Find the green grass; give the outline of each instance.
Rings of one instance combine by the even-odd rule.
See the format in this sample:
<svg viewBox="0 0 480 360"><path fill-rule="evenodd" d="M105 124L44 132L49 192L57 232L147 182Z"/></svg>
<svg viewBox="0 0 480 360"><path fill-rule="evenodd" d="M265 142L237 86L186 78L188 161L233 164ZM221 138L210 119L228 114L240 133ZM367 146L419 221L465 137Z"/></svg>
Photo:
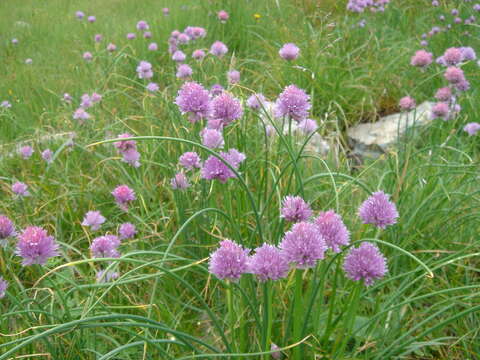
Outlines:
<svg viewBox="0 0 480 360"><path fill-rule="evenodd" d="M383 15L368 15L366 28L353 27L364 16L345 13L346 2L298 0L232 1L61 1L7 0L0 3L0 70L0 101L10 100L12 109L0 109L0 213L13 219L18 230L32 224L46 228L61 245L61 254L44 266L21 267L21 259L14 254L15 240L0 250L0 275L10 282L6 297L0 300L0 360L23 356L58 359L114 359L269 358L270 339L290 357L297 347L303 359L477 359L480 355L480 311L479 260L480 201L478 136L469 138L462 130L465 123L478 120L478 67L474 61L463 67L472 87L461 97L462 115L445 123L439 119L416 131L385 156L358 164L349 157L345 129L360 122L375 121L379 116L397 111L398 98L410 93L418 102L432 100L435 90L444 84L440 67L435 66L423 72L409 66L410 57L419 47L420 35L436 24L432 20L452 5L432 8L429 1L395 1ZM257 90L273 101L287 84L295 83L312 95L313 118L318 120L320 133L340 145L325 158L303 151L288 135L267 142L257 114L247 109L242 119L225 129L225 149L236 148L248 157L240 169L241 178L224 183L203 181L198 173L188 177L192 186L184 192L171 190L170 180L178 170L178 158L184 151L196 151L205 159L211 152L200 145L201 124L189 124L173 102L182 81L175 78L175 68L166 49L170 31L190 25L206 27L207 37L182 48L188 56L195 48L207 48L217 39L228 45L229 55L220 60L208 57L200 64L189 61L194 71L193 79L209 87L217 82L227 87L226 71L237 68L242 73L241 85L229 88L236 97L245 98ZM375 241L388 259L389 275L358 293L358 310L354 312L356 284L343 276L341 255L330 254L315 269L304 272L302 283L294 273L266 288L248 274L236 285L220 281L208 273L208 256L225 237L254 249L263 242L278 244L288 227L279 217L280 200L288 194L302 195L317 212L334 208L343 217L355 246L362 240ZM400 214L399 223L380 232L360 222L356 209L372 192L381 189L392 195ZM94 237L117 231L121 222L135 223L138 233L134 239L122 242L120 259L92 259L88 248ZM432 38L430 48L437 56L450 46L470 46L480 51L478 38L461 35L472 27L463 26ZM137 170L122 162L111 142L105 141L127 131L136 137L142 164ZM82 126L71 118L82 93L102 93L103 101L88 111L93 117ZM139 60L151 61L160 92L148 95L135 72ZM110 193L120 183L134 188L138 197L127 214L117 208ZM126 33L134 31L137 20L148 20L158 52L147 51L148 39L126 40ZM99 210L108 219L99 232L92 232L80 225L87 210ZM278 50L285 42L295 42L301 49L301 57L292 64L279 59ZM117 282L96 284L95 271L107 265L121 273ZM16 200L9 187L16 180L28 183L32 197ZM18 141L32 142L36 153L27 161L14 155ZM39 155L47 146L56 152L55 162L48 166ZM77 9L98 17L93 25L74 18ZM45 136L71 132L76 134L72 148L65 137L44 141ZM224 8L232 15L226 24L219 24L214 12ZM66 91L76 99L71 106L60 101ZM81 58L84 51L92 51L95 60L88 64ZM113 41L119 50L109 55L104 47ZM465 14L473 3L454 2ZM92 40L95 33L105 36L100 45ZM171 16L163 17L161 8L169 6ZM292 328L301 325L300 339ZM20 39L16 47L9 42L12 37ZM293 301L301 295L301 310ZM33 65L23 64L26 58L33 58Z"/></svg>

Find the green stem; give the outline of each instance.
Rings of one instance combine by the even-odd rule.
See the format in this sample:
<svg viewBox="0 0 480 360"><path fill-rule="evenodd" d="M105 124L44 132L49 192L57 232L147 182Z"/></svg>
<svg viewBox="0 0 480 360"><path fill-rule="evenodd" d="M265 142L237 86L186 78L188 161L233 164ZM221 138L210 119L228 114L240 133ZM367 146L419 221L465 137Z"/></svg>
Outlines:
<svg viewBox="0 0 480 360"><path fill-rule="evenodd" d="M235 334L235 312L233 306L233 288L232 284L228 281L227 294L227 303L228 319L230 330L231 337L232 351L235 352L236 337Z"/></svg>
<svg viewBox="0 0 480 360"><path fill-rule="evenodd" d="M303 287L303 282L302 278L303 270L301 269L296 269L295 278L294 301L294 310L293 327L293 343L299 342L301 339L302 325L303 303L302 299ZM293 360L302 360L301 345L297 345L293 350Z"/></svg>
<svg viewBox="0 0 480 360"><path fill-rule="evenodd" d="M270 351L271 337L273 318L273 308L272 304L273 296L273 284L267 280L264 285L264 326L263 333L264 331L263 340L263 350L266 352ZM265 354L267 355L262 356L262 359L266 360L270 359L270 354Z"/></svg>

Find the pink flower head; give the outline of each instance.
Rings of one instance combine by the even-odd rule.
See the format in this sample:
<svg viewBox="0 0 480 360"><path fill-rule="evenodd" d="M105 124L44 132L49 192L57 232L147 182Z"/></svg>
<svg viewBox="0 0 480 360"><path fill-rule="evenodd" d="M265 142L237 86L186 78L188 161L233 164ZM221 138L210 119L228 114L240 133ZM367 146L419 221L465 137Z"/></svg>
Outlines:
<svg viewBox="0 0 480 360"><path fill-rule="evenodd" d="M148 49L150 51L156 51L158 50L158 46L157 43L153 42L149 44Z"/></svg>
<svg viewBox="0 0 480 360"><path fill-rule="evenodd" d="M188 170L192 170L195 168L201 168L201 163L199 155L195 152L186 152L180 156L179 161L180 165L184 167L184 168Z"/></svg>
<svg viewBox="0 0 480 360"><path fill-rule="evenodd" d="M143 20L139 20L141 21L138 21L136 26L137 30L141 31L148 30L149 28L149 26L147 22Z"/></svg>
<svg viewBox="0 0 480 360"><path fill-rule="evenodd" d="M399 216L398 212L394 203L389 200L389 196L382 191L378 191L373 193L368 199L364 201L360 207L358 212L363 224L371 224L383 229L390 225L392 225L396 223Z"/></svg>
<svg viewBox="0 0 480 360"><path fill-rule="evenodd" d="M310 96L305 93L305 91L299 88L294 85L290 85L285 88L283 92L279 96L275 105L275 115L278 117L288 116L298 122L308 117L309 111L311 107L310 100Z"/></svg>
<svg viewBox="0 0 480 360"><path fill-rule="evenodd" d="M0 244L5 245L7 245L6 244L5 240L10 237L12 237L16 235L14 225L12 221L6 216L4 215L0 215Z"/></svg>
<svg viewBox="0 0 480 360"><path fill-rule="evenodd" d="M228 50L227 46L223 43L219 41L215 41L212 45L210 49L210 52L211 54L220 58L224 56L228 51Z"/></svg>
<svg viewBox="0 0 480 360"><path fill-rule="evenodd" d="M92 23L96 21L96 17L92 15L90 16L88 16L87 20L88 22Z"/></svg>
<svg viewBox="0 0 480 360"><path fill-rule="evenodd" d="M109 51L110 52L114 52L117 48L117 46L115 44L111 43L109 43L106 48L108 52Z"/></svg>
<svg viewBox="0 0 480 360"><path fill-rule="evenodd" d="M127 211L128 211L128 203L132 201L136 200L135 192L126 185L120 185L115 188L111 193L114 197L116 202L122 210Z"/></svg>
<svg viewBox="0 0 480 360"><path fill-rule="evenodd" d="M217 14L218 19L223 23L225 23L229 18L229 14L224 10L220 10Z"/></svg>
<svg viewBox="0 0 480 360"><path fill-rule="evenodd" d="M41 154L43 160L47 162L49 164L53 162L53 155L54 155L53 151L49 149L45 149Z"/></svg>
<svg viewBox="0 0 480 360"><path fill-rule="evenodd" d="M348 230L343 222L342 218L332 210L324 212L320 212L319 216L315 220L315 224L317 225L320 232L325 241L327 246L335 252L338 253L341 251L340 246L345 246L349 244L350 234Z"/></svg>
<svg viewBox="0 0 480 360"><path fill-rule="evenodd" d="M210 100L208 91L204 89L202 85L194 82L185 82L182 86L178 93L178 95L176 98L175 103L179 108L182 114L189 113L191 122L195 122L203 118L208 116L209 111L210 107Z"/></svg>
<svg viewBox="0 0 480 360"><path fill-rule="evenodd" d="M450 65L445 72L444 76L446 80L452 84L456 84L460 83L465 80L464 74L463 70L457 67L451 66Z"/></svg>
<svg viewBox="0 0 480 360"><path fill-rule="evenodd" d="M285 60L290 61L297 59L299 55L300 51L300 50L295 44L291 43L285 43L279 51L279 56Z"/></svg>
<svg viewBox="0 0 480 360"><path fill-rule="evenodd" d="M282 253L280 249L272 245L264 243L262 246L255 249L255 253L248 259L248 268L250 273L255 274L260 281L275 280L287 277L289 266L288 262Z"/></svg>
<svg viewBox="0 0 480 360"><path fill-rule="evenodd" d="M445 102L450 102L452 99L452 91L450 87L443 87L439 89L438 89L435 95L435 97L438 101Z"/></svg>
<svg viewBox="0 0 480 360"><path fill-rule="evenodd" d="M298 129L303 133L306 135L309 135L315 132L318 128L318 126L315 120L311 119L304 119L298 123Z"/></svg>
<svg viewBox="0 0 480 360"><path fill-rule="evenodd" d="M100 211L88 211L85 215L85 216L81 225L89 227L93 231L100 229L101 225L105 222L106 218L101 215Z"/></svg>
<svg viewBox="0 0 480 360"><path fill-rule="evenodd" d="M480 132L480 123L472 122L467 124L466 124L463 130L469 134L469 136L477 135L476 134L479 130Z"/></svg>
<svg viewBox="0 0 480 360"><path fill-rule="evenodd" d="M116 258L120 256L120 255L117 249L120 244L120 241L117 236L113 235L106 235L95 238L90 246L90 249L94 258Z"/></svg>
<svg viewBox="0 0 480 360"><path fill-rule="evenodd" d="M132 238L134 237L136 233L136 229L134 225L130 223L122 223L119 230L120 238L121 239L127 239Z"/></svg>
<svg viewBox="0 0 480 360"><path fill-rule="evenodd" d="M248 107L254 110L256 110L260 109L265 106L266 99L264 95L260 93L255 93L248 98L246 103Z"/></svg>
<svg viewBox="0 0 480 360"><path fill-rule="evenodd" d="M309 205L299 196L287 196L282 200L281 218L285 219L285 221L292 222L299 222L308 220L312 216L312 211Z"/></svg>
<svg viewBox="0 0 480 360"><path fill-rule="evenodd" d="M185 64L180 64L177 69L176 77L182 79L190 78L193 72L192 68L189 65Z"/></svg>
<svg viewBox="0 0 480 360"><path fill-rule="evenodd" d="M447 120L449 115L449 105L446 103L442 102L438 102L432 107L431 112L432 119L440 118L444 120Z"/></svg>
<svg viewBox="0 0 480 360"><path fill-rule="evenodd" d="M192 58L196 60L200 60L204 58L206 56L204 51L200 49L196 49L192 54Z"/></svg>
<svg viewBox="0 0 480 360"><path fill-rule="evenodd" d="M36 264L44 265L48 259L59 255L58 250L58 245L55 241L53 236L49 236L46 230L40 227L33 226L29 226L19 235L15 253L19 256L23 258L22 265L25 266Z"/></svg>
<svg viewBox="0 0 480 360"><path fill-rule="evenodd" d="M12 185L11 189L13 193L20 197L25 197L30 196L30 194L28 190L28 186L24 183L20 182L17 182Z"/></svg>
<svg viewBox="0 0 480 360"><path fill-rule="evenodd" d="M79 120L81 124L84 120L90 119L90 114L87 112L86 112L84 108L81 107L76 110L75 111L73 115L73 119L78 120Z"/></svg>
<svg viewBox="0 0 480 360"><path fill-rule="evenodd" d="M172 189L177 190L182 190L188 188L190 185L187 178L183 172L179 172L172 178L170 182Z"/></svg>
<svg viewBox="0 0 480 360"><path fill-rule="evenodd" d="M243 115L243 109L239 100L235 98L227 92L223 92L223 93L217 96L212 100L211 105L211 109L210 118L215 119L221 120L223 125L225 126L229 124L235 120L240 119Z"/></svg>
<svg viewBox="0 0 480 360"><path fill-rule="evenodd" d="M433 59L433 57L432 53L426 51L422 49L423 50L418 50L415 54L411 59L411 65L414 66L424 68L432 63Z"/></svg>
<svg viewBox="0 0 480 360"><path fill-rule="evenodd" d="M5 281L1 275L0 277L0 299L4 297L6 293L6 289L8 288L8 282L6 280Z"/></svg>
<svg viewBox="0 0 480 360"><path fill-rule="evenodd" d="M245 249L231 240L227 239L220 242L220 247L210 255L209 272L218 278L223 280L236 281L245 273L248 271L248 257L249 249Z"/></svg>
<svg viewBox="0 0 480 360"><path fill-rule="evenodd" d="M23 159L28 159L31 157L34 152L33 148L30 146L22 146L19 150L19 154L21 155Z"/></svg>
<svg viewBox="0 0 480 360"><path fill-rule="evenodd" d="M402 111L409 111L414 109L416 105L415 101L412 97L408 96L404 96L406 97L401 98L399 102L399 106Z"/></svg>
<svg viewBox="0 0 480 360"><path fill-rule="evenodd" d="M205 162L202 171L202 178L209 180L218 180L224 184L229 178L235 178L236 176L234 172L220 160L216 156L211 155ZM227 152L221 152L220 155L228 164L236 170L239 166L246 158L244 154L240 152L235 149L231 149Z"/></svg>
<svg viewBox="0 0 480 360"><path fill-rule="evenodd" d="M95 43L96 41L97 43L102 41L103 37L101 34L95 34L94 39Z"/></svg>
<svg viewBox="0 0 480 360"><path fill-rule="evenodd" d="M444 61L446 65L453 66L451 65L456 65L462 61L463 56L461 50L458 48L453 47L446 50L443 56L443 61Z"/></svg>
<svg viewBox="0 0 480 360"><path fill-rule="evenodd" d="M139 78L142 79L149 79L153 77L153 73L152 66L149 62L145 61L140 61L139 65L138 65L136 70Z"/></svg>
<svg viewBox="0 0 480 360"><path fill-rule="evenodd" d="M232 71L228 71L227 74L228 80L230 84L238 84L240 81L240 72L236 70L230 70Z"/></svg>
<svg viewBox="0 0 480 360"><path fill-rule="evenodd" d="M357 248L351 248L345 258L343 267L347 277L354 281L363 280L366 286L372 285L375 280L380 279L385 276L388 270L385 258L380 251L377 246L368 242L364 242Z"/></svg>
<svg viewBox="0 0 480 360"><path fill-rule="evenodd" d="M83 59L87 61L91 61L93 59L93 55L89 52L84 52L83 55Z"/></svg>
<svg viewBox="0 0 480 360"><path fill-rule="evenodd" d="M200 134L202 139L202 144L210 149L221 148L224 146L224 141L223 136L221 131L214 129L209 129L207 128L202 130Z"/></svg>
<svg viewBox="0 0 480 360"><path fill-rule="evenodd" d="M180 50L178 50L174 52L172 56L172 60L179 63L184 62L186 58L186 55Z"/></svg>

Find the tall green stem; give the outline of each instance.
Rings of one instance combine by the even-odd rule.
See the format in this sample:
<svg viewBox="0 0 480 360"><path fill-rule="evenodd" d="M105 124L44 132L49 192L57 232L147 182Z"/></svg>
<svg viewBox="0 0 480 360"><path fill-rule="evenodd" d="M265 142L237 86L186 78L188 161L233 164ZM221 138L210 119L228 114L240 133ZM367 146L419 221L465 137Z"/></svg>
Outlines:
<svg viewBox="0 0 480 360"><path fill-rule="evenodd" d="M302 299L303 291L303 282L302 278L303 270L301 269L296 269L295 277L294 300L294 308L293 331L293 342L295 343L301 340L302 325L303 303ZM293 353L293 360L302 360L301 344L294 348Z"/></svg>
<svg viewBox="0 0 480 360"><path fill-rule="evenodd" d="M273 296L273 284L268 281L264 283L264 303L263 324L264 322L263 331L263 351L270 351L271 339L272 326L273 320L273 306L272 302ZM262 355L262 359L266 360L270 359L270 354Z"/></svg>

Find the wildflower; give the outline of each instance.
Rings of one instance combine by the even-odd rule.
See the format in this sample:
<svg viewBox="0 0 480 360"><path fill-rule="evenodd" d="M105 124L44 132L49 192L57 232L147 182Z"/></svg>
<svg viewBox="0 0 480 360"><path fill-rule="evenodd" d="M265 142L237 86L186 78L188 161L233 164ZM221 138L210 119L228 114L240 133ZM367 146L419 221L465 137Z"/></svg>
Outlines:
<svg viewBox="0 0 480 360"><path fill-rule="evenodd" d="M111 43L109 43L106 48L108 50L106 51L113 52L117 49L117 48L115 44Z"/></svg>
<svg viewBox="0 0 480 360"><path fill-rule="evenodd" d="M182 51L178 50L174 52L172 56L172 60L173 60L178 63L184 62L186 58L186 56Z"/></svg>
<svg viewBox="0 0 480 360"><path fill-rule="evenodd" d="M121 239L127 239L132 238L134 237L136 233L136 229L134 225L130 223L122 223L119 230L120 238Z"/></svg>
<svg viewBox="0 0 480 360"><path fill-rule="evenodd" d="M140 154L137 150L135 140L122 140L124 141L115 142L114 145L122 156L122 161L125 162L134 167L139 167L140 165L139 158L140 160ZM118 135L119 138L128 138L133 136L128 133Z"/></svg>
<svg viewBox="0 0 480 360"><path fill-rule="evenodd" d="M136 70L139 78L142 79L149 79L153 77L153 73L152 66L149 62L145 61L140 61L139 65L138 65Z"/></svg>
<svg viewBox="0 0 480 360"><path fill-rule="evenodd" d="M266 101L266 99L263 94L259 93L255 93L248 98L246 103L249 108L256 110L260 109L263 105L263 108Z"/></svg>
<svg viewBox="0 0 480 360"><path fill-rule="evenodd" d="M102 96L99 94L95 92L91 95L90 99L94 104L100 102L102 100Z"/></svg>
<svg viewBox="0 0 480 360"><path fill-rule="evenodd" d="M136 38L136 34L134 33L127 33L126 37L127 37L128 40L132 40Z"/></svg>
<svg viewBox="0 0 480 360"><path fill-rule="evenodd" d="M221 148L224 146L224 141L222 133L218 130L214 129L210 129L206 128L201 131L200 135L202 139L202 144L210 149Z"/></svg>
<svg viewBox="0 0 480 360"><path fill-rule="evenodd" d="M12 106L10 102L6 100L4 102L3 100L0 104L0 107L5 108L11 108Z"/></svg>
<svg viewBox="0 0 480 360"><path fill-rule="evenodd" d="M100 34L95 34L94 39L95 43L96 41L97 43L102 41L103 36Z"/></svg>
<svg viewBox="0 0 480 360"><path fill-rule="evenodd" d="M8 287L8 282L6 280L5 281L1 275L0 277L0 299L4 297L5 296L6 290Z"/></svg>
<svg viewBox="0 0 480 360"><path fill-rule="evenodd" d="M476 135L477 132L480 131L480 123L472 122L467 124L466 124L464 128L462 129L466 132L471 136ZM1 234L0 236L1 238Z"/></svg>
<svg viewBox="0 0 480 360"><path fill-rule="evenodd" d="M445 64L449 66L456 65L462 61L463 56L461 50L458 48L453 47L446 50L443 56L443 60Z"/></svg>
<svg viewBox="0 0 480 360"><path fill-rule="evenodd" d="M47 162L48 164L52 163L53 159L53 151L49 149L45 149L41 154L43 160Z"/></svg>
<svg viewBox="0 0 480 360"><path fill-rule="evenodd" d="M261 17L261 15L257 13L256 13L254 14L253 15L254 18L257 22Z"/></svg>
<svg viewBox="0 0 480 360"><path fill-rule="evenodd" d="M423 50L418 50L415 54L411 59L411 65L414 66L424 68L432 63L433 59L433 57L432 53L426 51L422 49Z"/></svg>
<svg viewBox="0 0 480 360"><path fill-rule="evenodd" d="M248 259L248 266L249 272L255 274L260 281L275 280L286 277L289 270L289 264L278 247L266 243L255 249L255 253Z"/></svg>
<svg viewBox="0 0 480 360"><path fill-rule="evenodd" d="M138 22L136 26L137 30L141 31L148 30L149 28L149 26L147 22L143 20L142 20L138 21Z"/></svg>
<svg viewBox="0 0 480 360"><path fill-rule="evenodd" d="M33 63L33 60L31 58L27 58L25 61L25 64L29 65Z"/></svg>
<svg viewBox="0 0 480 360"><path fill-rule="evenodd" d="M170 182L172 189L176 190L179 189L181 189L180 190L188 188L190 185L187 178L184 173L180 172L176 174L175 175L171 180Z"/></svg>
<svg viewBox="0 0 480 360"><path fill-rule="evenodd" d="M176 104L179 108L182 114L188 113L190 114L189 119L191 122L195 122L207 116L209 112L210 104L209 94L207 90L204 89L202 85L194 82L185 82L179 91L175 101Z"/></svg>
<svg viewBox="0 0 480 360"><path fill-rule="evenodd" d="M90 119L90 114L85 111L84 108L81 107L76 110L75 111L73 115L73 119L82 121L85 120Z"/></svg>
<svg viewBox="0 0 480 360"><path fill-rule="evenodd" d="M215 84L211 86L210 90L210 94L213 98L214 97L223 93L224 91L224 89L222 85L218 84Z"/></svg>
<svg viewBox="0 0 480 360"><path fill-rule="evenodd" d="M146 87L147 90L151 92L156 92L160 89L159 88L158 84L154 82L150 82Z"/></svg>
<svg viewBox="0 0 480 360"><path fill-rule="evenodd" d="M222 280L237 281L241 275L247 272L248 268L248 257L249 249L245 249L231 240L227 239L220 242L220 247L210 255L209 272Z"/></svg>
<svg viewBox="0 0 480 360"><path fill-rule="evenodd" d="M19 149L19 153L23 158L24 159L29 159L32 155L34 151L32 147L30 146L24 146Z"/></svg>
<svg viewBox="0 0 480 360"><path fill-rule="evenodd" d="M286 87L282 93L279 96L275 104L275 115L278 117L288 116L298 122L306 118L311 107L310 100L310 96L305 93L305 91L299 88L294 85L291 85Z"/></svg>
<svg viewBox="0 0 480 360"><path fill-rule="evenodd" d="M58 250L58 245L55 241L53 236L49 236L46 230L40 227L30 226L25 228L20 235L19 234L15 254L23 258L22 265L25 266L36 264L44 265L48 259L59 255Z"/></svg>
<svg viewBox="0 0 480 360"><path fill-rule="evenodd" d="M375 280L380 279L385 276L388 270L385 258L380 251L377 246L368 242L364 242L357 248L352 248L346 256L345 258L343 267L347 277L354 281L363 280L366 286L372 285Z"/></svg>
<svg viewBox="0 0 480 360"><path fill-rule="evenodd" d="M293 225L290 231L285 234L283 239L279 246L288 263L294 263L297 268L302 269L313 267L315 267L317 261L324 258L324 254L327 248L326 244L316 225L308 222L300 222Z"/></svg>
<svg viewBox="0 0 480 360"><path fill-rule="evenodd" d="M143 37L146 39L150 39L152 37L152 33L149 31L147 31L143 33Z"/></svg>
<svg viewBox="0 0 480 360"><path fill-rule="evenodd" d="M73 100L72 96L67 93L64 93L63 96L63 100L67 103L71 103L72 99Z"/></svg>
<svg viewBox="0 0 480 360"><path fill-rule="evenodd" d="M28 190L28 186L25 184L21 182L17 182L13 184L11 188L13 193L19 196L24 197L30 196L30 194Z"/></svg>
<svg viewBox="0 0 480 360"><path fill-rule="evenodd" d="M113 190L111 194L114 196L115 200L121 209L125 211L128 211L128 203L134 200L136 200L135 192L126 185L122 185L118 186Z"/></svg>
<svg viewBox="0 0 480 360"><path fill-rule="evenodd" d="M432 107L431 112L432 116L431 114L432 119L441 118L444 120L448 120L449 110L449 105L446 103L442 102L438 102Z"/></svg>
<svg viewBox="0 0 480 360"><path fill-rule="evenodd" d="M317 226L328 247L333 251L337 253L341 251L340 246L345 246L349 244L350 234L348 230L343 222L341 217L332 210L324 212L320 212L319 216L315 219L315 223Z"/></svg>
<svg viewBox="0 0 480 360"><path fill-rule="evenodd" d="M80 20L84 18L85 14L81 11L77 11L75 15L77 18L78 19Z"/></svg>
<svg viewBox="0 0 480 360"><path fill-rule="evenodd" d="M111 281L116 279L119 277L119 273L117 272L111 271L101 270L97 272L96 277L97 283L102 283L111 282Z"/></svg>
<svg viewBox="0 0 480 360"><path fill-rule="evenodd" d="M85 215L83 220L84 221L80 224L84 226L90 227L92 231L94 231L98 230L105 221L105 217L101 215L100 211L88 211Z"/></svg>
<svg viewBox="0 0 480 360"><path fill-rule="evenodd" d="M180 165L184 167L184 168L188 170L192 170L195 168L201 168L201 163L199 155L195 152L186 152L180 156L179 161Z"/></svg>
<svg viewBox="0 0 480 360"><path fill-rule="evenodd" d="M91 61L93 59L93 55L89 52L84 52L83 55L83 59L87 61Z"/></svg>
<svg viewBox="0 0 480 360"><path fill-rule="evenodd" d="M170 12L169 9L170 8L162 8L162 13L163 11L164 16L168 16Z"/></svg>
<svg viewBox="0 0 480 360"><path fill-rule="evenodd" d="M298 129L306 135L309 135L315 132L318 128L318 126L315 120L311 119L304 119L298 123Z"/></svg>
<svg viewBox="0 0 480 360"><path fill-rule="evenodd" d="M445 72L444 76L449 83L453 84L457 84L465 80L464 74L462 69L453 66L449 66Z"/></svg>
<svg viewBox="0 0 480 360"><path fill-rule="evenodd" d="M150 51L156 51L158 50L158 46L157 43L153 42L149 44L148 49Z"/></svg>
<svg viewBox="0 0 480 360"><path fill-rule="evenodd" d="M211 54L220 58L224 56L228 51L228 50L227 46L223 43L219 41L215 41L212 45L210 49L210 52Z"/></svg>
<svg viewBox="0 0 480 360"><path fill-rule="evenodd" d="M312 216L312 211L309 205L299 196L286 196L282 202L281 216L279 216L289 222L299 222L308 220Z"/></svg>
<svg viewBox="0 0 480 360"><path fill-rule="evenodd" d="M378 191L373 193L368 199L363 202L359 209L358 213L364 224L371 224L383 229L387 226L395 224L399 215L394 203L389 200L389 196L382 191Z"/></svg>
<svg viewBox="0 0 480 360"><path fill-rule="evenodd" d="M200 60L204 58L205 56L205 52L203 50L199 49L197 50L195 50L192 54L192 58L194 58L196 60Z"/></svg>
<svg viewBox="0 0 480 360"><path fill-rule="evenodd" d="M227 72L227 75L229 83L233 85L234 84L236 84L240 82L240 72L236 70L232 70Z"/></svg>
<svg viewBox="0 0 480 360"><path fill-rule="evenodd" d="M452 92L450 87L445 87L438 89L435 95L435 97L438 101L445 102L450 102L452 98Z"/></svg>
<svg viewBox="0 0 480 360"><path fill-rule="evenodd" d="M217 13L217 15L218 19L223 23L225 23L229 18L229 14L224 10L222 10Z"/></svg>
<svg viewBox="0 0 480 360"><path fill-rule="evenodd" d="M86 109L92 106L93 104L93 103L89 95L87 94L83 94L81 98L80 108Z"/></svg>
<svg viewBox="0 0 480 360"><path fill-rule="evenodd" d="M279 51L279 54L282 59L289 61L297 59L299 55L300 51L300 49L293 43L285 43Z"/></svg>
<svg viewBox="0 0 480 360"><path fill-rule="evenodd" d="M274 352L271 354L272 358L276 359L277 360L282 358L282 353L280 351L276 351L277 350L279 350L279 347L274 343L272 343L271 346L271 351L275 351L276 352Z"/></svg>
<svg viewBox="0 0 480 360"><path fill-rule="evenodd" d="M235 178L236 176L234 172L218 158L212 155L205 161L202 171L202 178L209 180L214 180L216 179L223 183L224 183L230 178ZM239 166L246 158L244 154L239 152L235 149L231 149L226 153L221 151L220 155L228 164L236 170Z"/></svg>
<svg viewBox="0 0 480 360"><path fill-rule="evenodd" d="M188 78L192 75L193 71L191 67L189 65L185 64L180 64L177 69L176 77L182 79L184 79Z"/></svg>
<svg viewBox="0 0 480 360"><path fill-rule="evenodd" d="M409 111L414 109L416 105L415 100L409 96L404 96L406 97L401 98L399 102L399 106L402 111Z"/></svg>
<svg viewBox="0 0 480 360"><path fill-rule="evenodd" d="M240 101L232 96L228 92L224 92L217 96L212 100L211 105L211 109L210 118L215 119L221 120L223 125L225 126L238 119L243 116L243 110Z"/></svg>
<svg viewBox="0 0 480 360"><path fill-rule="evenodd" d="M93 16L88 16L87 21L91 23L95 22L96 21L96 17L92 15Z"/></svg>
<svg viewBox="0 0 480 360"><path fill-rule="evenodd" d="M113 235L106 235L95 238L90 246L90 249L94 258L111 258L109 257L116 258L120 256L120 255L117 249L120 244L120 241L117 236Z"/></svg>
<svg viewBox="0 0 480 360"><path fill-rule="evenodd" d="M473 48L471 47L461 47L460 50L462 54L462 61L466 61L475 60L476 58L476 54Z"/></svg>
<svg viewBox="0 0 480 360"><path fill-rule="evenodd" d="M7 238L12 237L16 235L14 225L12 221L6 216L4 215L0 215L0 245L5 246L6 246L7 242L6 241Z"/></svg>

